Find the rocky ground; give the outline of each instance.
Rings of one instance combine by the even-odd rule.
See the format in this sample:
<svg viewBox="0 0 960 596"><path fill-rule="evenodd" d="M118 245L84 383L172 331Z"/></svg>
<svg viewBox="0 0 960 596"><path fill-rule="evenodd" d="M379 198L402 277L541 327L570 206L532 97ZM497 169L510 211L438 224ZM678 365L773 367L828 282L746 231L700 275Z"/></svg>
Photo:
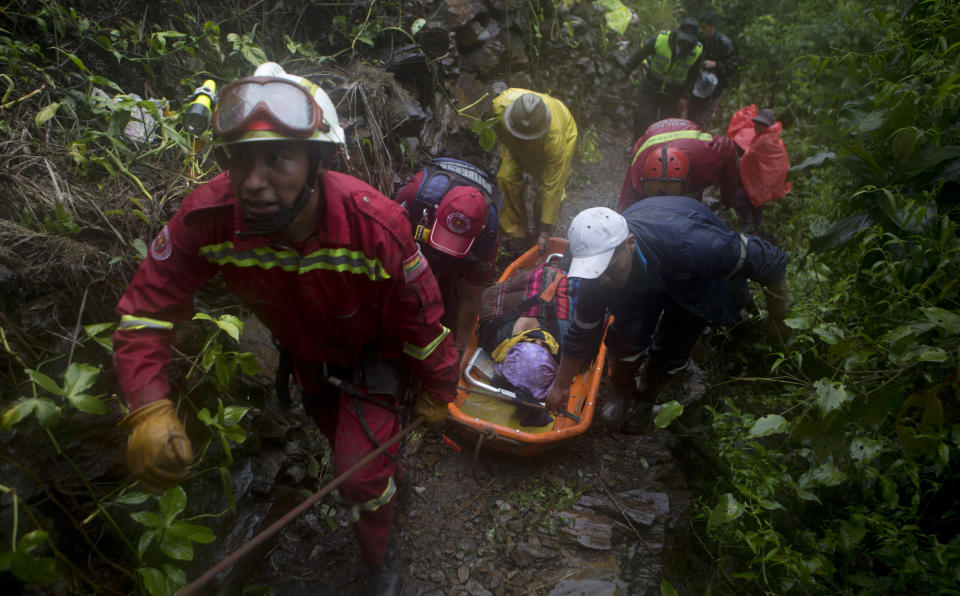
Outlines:
<svg viewBox="0 0 960 596"><path fill-rule="evenodd" d="M435 432L419 433L408 443L403 460L413 482L408 504L399 514L399 543L406 576L404 594L658 594L665 566L681 567L683 556L675 551L685 541L694 490L677 456L687 451L670 431L652 429L642 435L624 435L597 428L545 455L523 458L483 450L476 456L473 446L448 425L445 430L448 441ZM358 550L335 495L288 527L259 561L249 560L223 586L271 586L277 595L362 593L363 579ZM609 130L600 133L599 148L604 158L598 163L576 164L558 229L565 230L573 216L583 208L598 205L614 206L628 163L629 132ZM675 387L673 391L702 393L702 382ZM609 395L610 385L601 385L601 395ZM339 526L332 533L327 520Z"/></svg>

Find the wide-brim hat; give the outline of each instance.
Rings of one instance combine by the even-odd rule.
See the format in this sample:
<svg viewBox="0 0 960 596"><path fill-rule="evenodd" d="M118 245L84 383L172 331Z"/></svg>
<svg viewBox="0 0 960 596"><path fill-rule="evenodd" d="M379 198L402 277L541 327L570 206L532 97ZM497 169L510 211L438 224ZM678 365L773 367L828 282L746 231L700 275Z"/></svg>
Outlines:
<svg viewBox="0 0 960 596"><path fill-rule="evenodd" d="M525 93L511 102L507 107L504 113L503 120L504 126L511 135L519 139L528 141L539 139L549 131L551 123L551 114L544 101L540 96L534 93Z"/></svg>

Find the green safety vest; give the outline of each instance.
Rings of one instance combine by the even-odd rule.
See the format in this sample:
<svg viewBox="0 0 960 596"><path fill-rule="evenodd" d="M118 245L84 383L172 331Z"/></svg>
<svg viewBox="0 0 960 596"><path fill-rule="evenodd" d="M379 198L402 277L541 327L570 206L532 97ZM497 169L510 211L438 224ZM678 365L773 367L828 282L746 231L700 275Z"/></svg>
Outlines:
<svg viewBox="0 0 960 596"><path fill-rule="evenodd" d="M694 64L702 53L703 46L698 42L692 51L685 56L675 60L669 41L670 31L662 31L657 37L655 44L655 53L650 60L650 73L662 81L659 92L663 93L667 85L682 85L686 80L689 70Z"/></svg>

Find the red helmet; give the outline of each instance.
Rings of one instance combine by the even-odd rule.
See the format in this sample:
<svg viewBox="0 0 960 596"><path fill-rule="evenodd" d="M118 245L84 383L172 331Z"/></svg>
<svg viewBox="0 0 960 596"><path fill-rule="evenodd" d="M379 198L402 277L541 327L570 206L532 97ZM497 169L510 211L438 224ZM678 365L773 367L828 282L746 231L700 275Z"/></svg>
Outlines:
<svg viewBox="0 0 960 596"><path fill-rule="evenodd" d="M651 179L686 181L690 171L689 160L683 151L663 144L649 153L643 162L643 180L653 180Z"/></svg>
<svg viewBox="0 0 960 596"><path fill-rule="evenodd" d="M690 171L689 159L683 151L664 144L649 152L643 162L642 177L645 192L649 195L680 194L684 187Z"/></svg>

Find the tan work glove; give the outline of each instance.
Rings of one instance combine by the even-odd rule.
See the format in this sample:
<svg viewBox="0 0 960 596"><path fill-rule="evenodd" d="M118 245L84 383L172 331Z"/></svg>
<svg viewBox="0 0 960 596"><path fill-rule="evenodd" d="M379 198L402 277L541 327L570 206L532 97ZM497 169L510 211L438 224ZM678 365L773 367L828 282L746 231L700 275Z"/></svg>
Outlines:
<svg viewBox="0 0 960 596"><path fill-rule="evenodd" d="M415 417L422 417L429 426L438 427L442 425L446 418L448 409L447 403L437 400L427 393L421 392L414 404L413 412Z"/></svg>
<svg viewBox="0 0 960 596"><path fill-rule="evenodd" d="M120 424L132 430L127 447L127 461L130 472L137 478L144 489L152 493L160 493L164 489L177 485L186 475L186 468L193 460L192 446L183 426L177 417L173 403L168 399L162 399L137 409L125 417Z"/></svg>

